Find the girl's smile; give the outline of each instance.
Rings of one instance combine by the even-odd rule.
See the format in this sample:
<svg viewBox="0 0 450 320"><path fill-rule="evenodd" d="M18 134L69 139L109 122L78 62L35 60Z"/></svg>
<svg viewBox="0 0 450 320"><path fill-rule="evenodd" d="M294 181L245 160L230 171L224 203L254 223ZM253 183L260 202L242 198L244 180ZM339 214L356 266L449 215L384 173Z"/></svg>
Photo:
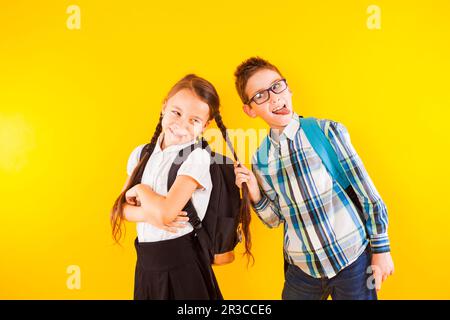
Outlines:
<svg viewBox="0 0 450 320"><path fill-rule="evenodd" d="M162 148L175 144L182 144L193 140L205 130L209 123L209 106L192 92L191 90L183 89L167 100L163 108L162 130L164 134L164 138Z"/></svg>

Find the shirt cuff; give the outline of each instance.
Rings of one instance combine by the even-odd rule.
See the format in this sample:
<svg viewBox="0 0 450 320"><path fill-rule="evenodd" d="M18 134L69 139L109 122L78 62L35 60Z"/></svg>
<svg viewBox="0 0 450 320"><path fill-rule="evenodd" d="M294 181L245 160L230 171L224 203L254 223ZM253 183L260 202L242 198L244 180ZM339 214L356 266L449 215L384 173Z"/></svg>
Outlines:
<svg viewBox="0 0 450 320"><path fill-rule="evenodd" d="M370 236L370 245L373 253L377 254L380 253L390 252L390 242L387 234L383 234L379 235L374 235Z"/></svg>
<svg viewBox="0 0 450 320"><path fill-rule="evenodd" d="M252 205L255 211L258 212L262 211L265 209L266 209L270 202L269 198L264 194L263 194L261 199L255 205L252 201Z"/></svg>

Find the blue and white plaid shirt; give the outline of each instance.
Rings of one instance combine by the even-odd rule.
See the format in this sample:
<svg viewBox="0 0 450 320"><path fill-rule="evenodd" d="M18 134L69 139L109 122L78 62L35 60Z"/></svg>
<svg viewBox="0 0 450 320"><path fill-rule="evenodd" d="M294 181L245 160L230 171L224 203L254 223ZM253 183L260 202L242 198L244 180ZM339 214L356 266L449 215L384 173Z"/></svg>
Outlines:
<svg viewBox="0 0 450 320"><path fill-rule="evenodd" d="M319 125L334 148L352 186L356 193L364 211L364 219L360 218L356 208L345 191L330 175L319 157L310 144L301 126L301 119L295 112L291 121L277 139L272 131L267 137L270 142L263 152L267 152L266 156L267 168L262 169L262 164L257 155L267 140L259 147L252 160L252 169L255 174L262 192L262 199L254 207L255 212L266 225L272 228L284 222L284 244L285 258L291 263L296 265L308 274L316 278L324 277L331 278L344 268L354 262L370 243L372 253L390 252L389 240L387 232L388 224L387 209L350 141L350 137L344 125L330 120L316 119Z"/></svg>

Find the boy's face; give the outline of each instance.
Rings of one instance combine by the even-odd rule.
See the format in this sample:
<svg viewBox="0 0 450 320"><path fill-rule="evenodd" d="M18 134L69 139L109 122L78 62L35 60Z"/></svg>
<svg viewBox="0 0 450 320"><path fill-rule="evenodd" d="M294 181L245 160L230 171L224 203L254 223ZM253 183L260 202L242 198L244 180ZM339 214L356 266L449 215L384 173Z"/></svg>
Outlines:
<svg viewBox="0 0 450 320"><path fill-rule="evenodd" d="M254 100L243 105L244 112L249 116L253 118L260 117L273 129L284 129L290 121L292 117L292 93L288 87L278 94L270 90L268 100L258 105ZM251 99L257 95L256 98L257 98L265 94L259 94L263 91L270 88L276 89L278 85L276 83L283 78L275 71L268 69L261 69L249 78L245 90L248 98Z"/></svg>

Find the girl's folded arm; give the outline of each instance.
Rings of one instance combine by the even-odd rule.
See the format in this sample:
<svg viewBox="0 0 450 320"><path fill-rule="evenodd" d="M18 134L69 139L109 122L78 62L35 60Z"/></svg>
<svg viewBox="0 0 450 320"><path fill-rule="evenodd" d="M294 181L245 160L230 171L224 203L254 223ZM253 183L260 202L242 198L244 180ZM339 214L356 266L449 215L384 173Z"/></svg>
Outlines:
<svg viewBox="0 0 450 320"><path fill-rule="evenodd" d="M172 222L183 209L188 201L190 200L195 190L201 186L196 180L189 176L185 175L179 175L176 179L166 196L160 195L153 191L150 186L143 184L136 185L136 191L147 219L154 219L160 223L165 224Z"/></svg>
<svg viewBox="0 0 450 320"><path fill-rule="evenodd" d="M146 214L145 209L140 206L136 206L125 203L123 209L125 220L126 220L130 222L146 222L160 229L169 230L167 231L174 232L167 229L168 227L167 225L162 223L159 219L157 219L153 216Z"/></svg>
<svg viewBox="0 0 450 320"><path fill-rule="evenodd" d="M134 206L127 203L124 203L123 208L124 219L130 222L144 222L145 220L145 216L143 211L141 207ZM122 190L122 192L125 191L130 179L130 176L127 176L127 178Z"/></svg>
<svg viewBox="0 0 450 320"><path fill-rule="evenodd" d="M138 206L131 205L127 203L126 202L123 206L124 219L130 222L145 222L147 221L145 213L142 207Z"/></svg>
<svg viewBox="0 0 450 320"><path fill-rule="evenodd" d="M154 217L146 215L145 211L144 211L143 207L129 204L128 203L124 203L123 208L124 219L130 222L147 222L157 227L162 228L166 226ZM129 182L131 176L127 176L127 179L122 190L122 192L125 190Z"/></svg>
<svg viewBox="0 0 450 320"><path fill-rule="evenodd" d="M144 222L146 221L145 217L144 212L141 207L131 205L127 203L124 203L123 208L124 219L130 222ZM127 178L122 190L122 192L125 191L130 179L130 176L127 176Z"/></svg>

